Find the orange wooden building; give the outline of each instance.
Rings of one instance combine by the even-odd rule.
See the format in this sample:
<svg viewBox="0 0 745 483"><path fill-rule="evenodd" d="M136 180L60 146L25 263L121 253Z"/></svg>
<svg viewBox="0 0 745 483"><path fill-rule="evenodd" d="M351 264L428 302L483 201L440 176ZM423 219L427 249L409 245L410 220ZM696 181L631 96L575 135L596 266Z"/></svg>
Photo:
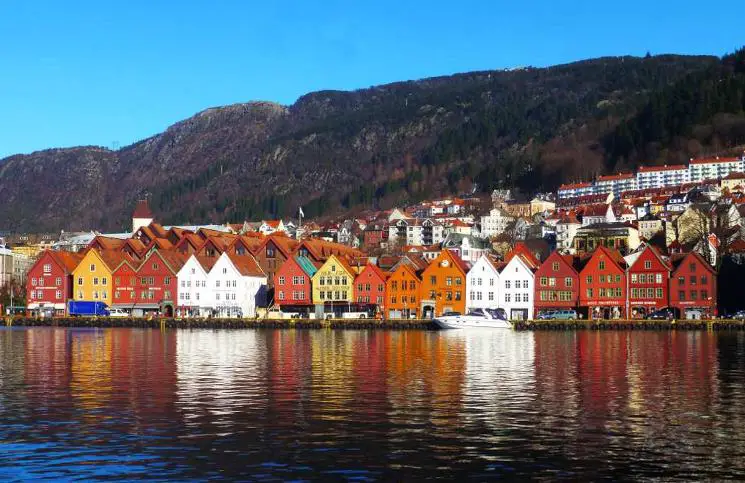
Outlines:
<svg viewBox="0 0 745 483"><path fill-rule="evenodd" d="M466 275L469 269L468 265L456 254L448 250L442 250L436 259L432 261L422 274L421 297L422 314L424 317L441 315L445 312L452 312L465 313L466 297Z"/></svg>
<svg viewBox="0 0 745 483"><path fill-rule="evenodd" d="M417 271L408 264L404 263L399 263L397 268L390 273L386 281L385 302L385 308L384 313L385 317L393 319L398 318L416 318L421 316L422 312L420 305L421 279Z"/></svg>

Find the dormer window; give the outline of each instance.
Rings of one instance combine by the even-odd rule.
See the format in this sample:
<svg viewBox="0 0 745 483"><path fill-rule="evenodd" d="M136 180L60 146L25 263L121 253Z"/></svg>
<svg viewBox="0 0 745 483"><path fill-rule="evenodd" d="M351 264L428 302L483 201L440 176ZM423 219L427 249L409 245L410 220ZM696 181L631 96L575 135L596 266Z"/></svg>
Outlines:
<svg viewBox="0 0 745 483"><path fill-rule="evenodd" d="M273 246L267 246L266 249L266 257L269 258L274 258L275 256L275 250Z"/></svg>

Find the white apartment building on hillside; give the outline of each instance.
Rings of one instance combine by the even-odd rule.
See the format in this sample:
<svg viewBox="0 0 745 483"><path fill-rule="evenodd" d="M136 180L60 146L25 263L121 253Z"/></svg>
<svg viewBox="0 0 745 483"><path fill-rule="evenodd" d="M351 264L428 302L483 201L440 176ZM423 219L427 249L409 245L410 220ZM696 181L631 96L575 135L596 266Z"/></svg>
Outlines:
<svg viewBox="0 0 745 483"><path fill-rule="evenodd" d="M689 168L685 165L667 165L663 166L656 166L640 167L636 175L637 189L661 188L671 186L685 184L690 182L690 175Z"/></svg>

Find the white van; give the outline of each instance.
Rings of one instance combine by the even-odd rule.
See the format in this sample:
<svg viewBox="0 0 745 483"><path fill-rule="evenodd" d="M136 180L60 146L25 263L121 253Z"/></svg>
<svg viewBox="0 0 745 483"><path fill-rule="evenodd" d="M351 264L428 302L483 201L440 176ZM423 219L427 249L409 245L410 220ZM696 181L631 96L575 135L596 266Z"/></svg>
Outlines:
<svg viewBox="0 0 745 483"><path fill-rule="evenodd" d="M129 317L128 313L122 309L116 308L112 308L110 309L109 310L109 317L117 317L122 318Z"/></svg>

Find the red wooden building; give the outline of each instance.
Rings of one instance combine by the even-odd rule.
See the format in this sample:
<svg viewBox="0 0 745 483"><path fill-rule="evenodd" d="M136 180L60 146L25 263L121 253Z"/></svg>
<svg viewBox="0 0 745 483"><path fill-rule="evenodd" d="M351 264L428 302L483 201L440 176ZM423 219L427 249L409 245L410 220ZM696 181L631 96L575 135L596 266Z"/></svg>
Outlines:
<svg viewBox="0 0 745 483"><path fill-rule="evenodd" d="M354 285L353 296L357 303L367 305L373 313L383 312L384 308L386 289L386 276L378 267L372 264L368 263L355 278Z"/></svg>
<svg viewBox="0 0 745 483"><path fill-rule="evenodd" d="M551 310L573 309L577 307L579 295L579 274L576 269L575 264L576 258L570 255L562 255L557 251L553 251L538 268L535 274L535 293L534 302L536 315Z"/></svg>
<svg viewBox="0 0 745 483"><path fill-rule="evenodd" d="M186 261L184 255L174 250L161 250L154 249L149 252L139 266L135 266L126 261L122 262L113 272L114 282L113 306L131 311L133 315L142 315L148 312L160 312L167 316L173 315L174 306L177 299L177 276L178 272Z"/></svg>
<svg viewBox="0 0 745 483"><path fill-rule="evenodd" d="M626 317L626 263L618 251L601 246L599 246L585 263L580 273L580 283L579 306L587 311L588 317L606 319Z"/></svg>
<svg viewBox="0 0 745 483"><path fill-rule="evenodd" d="M83 258L83 254L61 251L52 251L48 250L43 252L28 272L27 279L27 310L37 314L62 316L67 314L67 301L73 298L73 286L72 273Z"/></svg>
<svg viewBox="0 0 745 483"><path fill-rule="evenodd" d="M117 267L112 270L112 277L113 281L112 292L112 307L124 309L129 311L133 310L138 300L136 292L140 286L138 282L137 275L138 262L127 259L123 259Z"/></svg>
<svg viewBox="0 0 745 483"><path fill-rule="evenodd" d="M652 312L669 306L669 281L671 269L668 262L662 258L658 251L651 245L646 245L642 250L625 257L628 267L628 311L630 318L642 318Z"/></svg>
<svg viewBox="0 0 745 483"><path fill-rule="evenodd" d="M316 272L320 265L312 262L308 257L294 256L286 260L279 268L274 277L274 302L283 311L288 312L309 313L313 305L312 300L312 291L311 278Z"/></svg>
<svg viewBox="0 0 745 483"><path fill-rule="evenodd" d="M683 318L705 318L717 316L717 272L697 252L691 252L687 254L672 255L672 274L670 278L669 289L670 306L679 309Z"/></svg>

